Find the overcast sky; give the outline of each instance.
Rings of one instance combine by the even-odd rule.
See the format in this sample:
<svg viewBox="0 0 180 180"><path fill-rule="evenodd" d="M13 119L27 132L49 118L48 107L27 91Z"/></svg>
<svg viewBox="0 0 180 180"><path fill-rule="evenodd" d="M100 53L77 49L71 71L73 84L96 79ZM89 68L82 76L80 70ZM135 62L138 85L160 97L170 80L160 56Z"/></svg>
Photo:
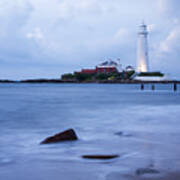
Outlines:
<svg viewBox="0 0 180 180"><path fill-rule="evenodd" d="M92 68L100 62L109 58L114 59L120 58L123 66L131 65L136 67L136 61L137 35L138 27L143 19L148 26L149 33L150 67L152 71L160 70L171 75L180 78L180 9L180 0L85 0L0 0L0 79L8 78L13 79L38 78L57 78L63 73L77 71L84 67L88 68Z"/></svg>

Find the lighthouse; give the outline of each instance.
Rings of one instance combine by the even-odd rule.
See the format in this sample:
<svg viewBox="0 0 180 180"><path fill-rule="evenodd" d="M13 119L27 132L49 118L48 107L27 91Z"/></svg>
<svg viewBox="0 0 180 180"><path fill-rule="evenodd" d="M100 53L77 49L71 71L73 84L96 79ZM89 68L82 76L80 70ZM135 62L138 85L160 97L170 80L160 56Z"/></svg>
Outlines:
<svg viewBox="0 0 180 180"><path fill-rule="evenodd" d="M148 34L147 27L144 23L144 22L140 25L138 35L138 41L137 58L137 71L140 72L149 72L149 65L148 48L148 38L147 40Z"/></svg>

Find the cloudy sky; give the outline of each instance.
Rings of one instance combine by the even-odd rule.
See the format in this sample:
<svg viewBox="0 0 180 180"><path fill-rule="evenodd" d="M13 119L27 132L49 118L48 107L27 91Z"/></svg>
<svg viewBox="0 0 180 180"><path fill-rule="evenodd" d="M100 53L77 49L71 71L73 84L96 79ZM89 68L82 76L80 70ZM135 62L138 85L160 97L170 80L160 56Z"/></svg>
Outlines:
<svg viewBox="0 0 180 180"><path fill-rule="evenodd" d="M0 0L0 79L8 78L13 79L38 78L57 78L63 73L81 69L83 67L92 68L97 64L104 60L109 58L114 59L120 58L124 68L129 65L136 66L137 33L139 24L144 20L148 25L149 35L150 67L152 71L160 70L169 74L174 77L180 78L180 13L179 9L180 5L180 0L86 0Z"/></svg>

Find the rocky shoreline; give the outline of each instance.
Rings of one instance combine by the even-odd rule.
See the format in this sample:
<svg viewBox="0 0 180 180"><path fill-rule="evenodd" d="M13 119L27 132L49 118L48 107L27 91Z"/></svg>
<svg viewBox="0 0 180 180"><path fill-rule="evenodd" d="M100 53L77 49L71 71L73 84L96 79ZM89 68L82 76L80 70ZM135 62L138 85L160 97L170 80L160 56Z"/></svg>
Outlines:
<svg viewBox="0 0 180 180"><path fill-rule="evenodd" d="M160 179L167 180L179 180L180 178L180 173L178 172L172 172L168 170L162 169L154 166L154 164L150 164L147 166L143 167L133 170L127 174L126 173L114 172L109 173L106 177L106 180L116 180L120 178L123 178L129 180L162 180ZM77 140L79 139L74 129L68 129L64 131L49 137L48 137L39 144L42 144L61 143L65 141L72 141ZM85 154L87 155L82 155L81 158L85 159L96 160L100 160L105 161L116 158L120 158L121 156L118 154ZM121 132L120 135L121 135L125 133Z"/></svg>
<svg viewBox="0 0 180 180"><path fill-rule="evenodd" d="M20 81L14 80L0 80L0 83L70 83L85 84L90 83L103 84L153 84L180 84L180 81L176 80L170 80L154 81L147 81L131 80L107 80L91 81L85 81L69 80L53 79L28 79L26 80L18 80Z"/></svg>

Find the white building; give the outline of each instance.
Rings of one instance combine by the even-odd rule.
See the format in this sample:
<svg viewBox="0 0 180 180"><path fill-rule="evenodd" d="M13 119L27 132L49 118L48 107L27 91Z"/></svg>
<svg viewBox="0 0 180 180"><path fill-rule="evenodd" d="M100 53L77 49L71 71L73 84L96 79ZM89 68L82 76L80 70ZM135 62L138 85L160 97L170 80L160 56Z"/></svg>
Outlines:
<svg viewBox="0 0 180 180"><path fill-rule="evenodd" d="M129 66L126 67L125 71L128 72L135 71L133 67L129 65Z"/></svg>
<svg viewBox="0 0 180 180"><path fill-rule="evenodd" d="M137 58L137 72L149 72L149 65L148 48L148 42L147 38L148 36L147 27L144 23L144 22L140 25L138 35L138 41Z"/></svg>
<svg viewBox="0 0 180 180"><path fill-rule="evenodd" d="M149 62L148 45L148 35L147 26L143 23L142 23L139 28L138 37L137 58L137 73L133 75L133 79L135 80L146 81L161 81L166 79L167 78L163 75L158 74L158 72L150 72L149 66ZM144 73L147 75L142 75L142 73Z"/></svg>

